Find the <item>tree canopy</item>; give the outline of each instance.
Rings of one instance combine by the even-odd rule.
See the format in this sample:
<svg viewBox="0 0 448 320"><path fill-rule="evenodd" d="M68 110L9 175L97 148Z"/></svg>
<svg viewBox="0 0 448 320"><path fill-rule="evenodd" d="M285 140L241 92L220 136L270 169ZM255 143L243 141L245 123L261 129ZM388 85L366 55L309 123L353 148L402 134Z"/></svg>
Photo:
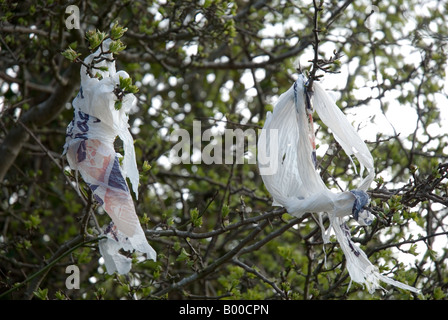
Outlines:
<svg viewBox="0 0 448 320"><path fill-rule="evenodd" d="M316 14L314 1L265 0L139 1L52 1L0 1L0 296L12 299L446 299L448 290L448 215L447 106L448 3L437 1L322 1L322 10ZM279 95L291 87L300 69L310 74L315 56L329 63L317 72L323 85L338 97L337 103L366 142L375 160L376 179L368 193L371 198L369 209L375 216L373 224L364 228L348 221L354 241L363 249L381 273L422 290L422 296L388 286L372 294L349 279L344 254L336 241L324 245L319 225L310 213L298 219L286 213L284 208L272 206L272 199L262 183L251 146L253 136L246 134L244 142L224 135L226 129L258 132ZM159 255L157 261L141 260L137 254L129 275L106 274L98 249L96 225L105 226L111 220L94 200L82 180L75 177L62 154L67 126L73 117L72 101L80 86L80 63L90 52L92 37L115 32L117 24L126 28L115 56L118 69L129 72L138 102L129 117L140 175L139 195L134 204L149 242ZM327 185L337 190L350 190L355 185L355 167L316 116L319 172ZM192 136L199 129L199 140L191 141L188 157L180 159L172 152L182 128ZM67 288L68 265L79 267L80 288ZM218 157L217 149L234 153L230 160ZM220 161L204 162L203 152ZM241 146L245 145L242 164L237 160ZM117 141L117 152L123 148Z"/></svg>

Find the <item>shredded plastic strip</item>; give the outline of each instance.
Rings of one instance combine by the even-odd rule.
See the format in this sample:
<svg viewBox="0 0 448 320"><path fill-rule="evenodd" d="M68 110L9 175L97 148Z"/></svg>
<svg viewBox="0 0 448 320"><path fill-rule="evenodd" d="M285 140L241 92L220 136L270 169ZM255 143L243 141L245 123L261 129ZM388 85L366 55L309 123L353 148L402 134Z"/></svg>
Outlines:
<svg viewBox="0 0 448 320"><path fill-rule="evenodd" d="M412 292L419 293L417 289L389 278L379 273L362 250L353 242L346 222L351 215L361 225L370 225L374 218L365 208L370 200L366 192L374 178L374 161L366 145L327 92L318 83L314 82L312 94L306 90L307 79L301 74L291 88L280 96L272 112L268 112L258 143L258 163L263 182L273 198L273 206L284 206L290 214L299 217L307 212L319 214L323 239L326 244L330 241L330 231L334 232L347 260L347 268L352 280L365 286L371 294L377 289L383 289L380 285L380 281ZM343 192L338 192L328 189L316 169L315 152L315 142L309 138L314 136L312 125L313 107L324 124L328 126L334 137L349 157L356 156L361 166L359 171L360 181L357 189ZM330 218L330 226L326 231L322 223L322 216L326 213ZM363 176L365 168L369 172Z"/></svg>
<svg viewBox="0 0 448 320"><path fill-rule="evenodd" d="M120 78L129 78L128 74L123 71L116 72L114 60L112 54L103 54L109 51L110 39L106 39L96 52L86 57L81 68L81 87L78 94L73 102L74 118L67 128L66 141L64 149L70 168L82 177L91 190L95 199L104 209L111 218L113 222L103 230L106 239L99 241L100 251L105 261L106 270L110 274L116 272L123 274L130 272L132 259L120 254L121 249L132 252L137 251L145 255L149 259L156 260L156 252L148 243L136 213L134 203L125 178L129 178L136 198L138 194L139 175L136 162L132 135L129 131L128 114L136 100L133 94L124 95L120 110L115 109L117 97L114 91L119 86ZM117 136L123 141L124 156L115 152L114 143ZM91 77L86 67L92 65L96 73L96 77Z"/></svg>

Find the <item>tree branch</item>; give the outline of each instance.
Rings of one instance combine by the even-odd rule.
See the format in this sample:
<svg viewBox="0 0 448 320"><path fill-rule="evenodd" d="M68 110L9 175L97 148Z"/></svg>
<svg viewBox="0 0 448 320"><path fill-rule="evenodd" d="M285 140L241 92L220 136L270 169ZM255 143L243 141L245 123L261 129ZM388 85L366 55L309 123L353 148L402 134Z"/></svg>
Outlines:
<svg viewBox="0 0 448 320"><path fill-rule="evenodd" d="M198 272L196 272L190 276L185 278L178 282L174 283L170 286L156 293L155 296L162 296L170 292L181 288L190 283L202 278L211 273L215 271L217 267L218 267L234 257L250 242L270 223L267 219L260 224L254 227L251 233L242 240L241 240L237 246L219 258L202 270Z"/></svg>
<svg viewBox="0 0 448 320"><path fill-rule="evenodd" d="M318 65L318 49L320 40L318 35L320 31L318 27L319 13L322 9L323 1L320 0L320 4L318 6L316 0L313 0L314 12L313 22L314 24L313 30L314 38L313 49L314 47L314 57L312 61L313 62L312 67L309 78L309 81L307 87L309 92L313 92L313 84L314 80L318 80L316 78L316 73L319 68Z"/></svg>
<svg viewBox="0 0 448 320"><path fill-rule="evenodd" d="M26 295L27 299L32 299L33 293L38 287L49 271L53 266L63 258L77 249L82 246L91 243L99 241L102 238L90 238L86 240L83 235L79 235L74 238L68 241L59 247L59 248L43 267L20 283L16 285L10 289L4 292L0 296L0 298L4 297L16 290L31 282Z"/></svg>
<svg viewBox="0 0 448 320"><path fill-rule="evenodd" d="M21 122L29 127L34 126L41 126L46 124L55 119L58 114L64 109L66 104L72 96L74 91L79 85L79 69L77 65L73 64L64 72L63 77L71 80L65 85L58 84L53 93L48 99L28 111L20 118ZM2 160L0 163L0 182L4 179L6 174L20 152L24 144L29 139L29 134L22 126L18 125L11 129L0 146L0 153L2 156Z"/></svg>

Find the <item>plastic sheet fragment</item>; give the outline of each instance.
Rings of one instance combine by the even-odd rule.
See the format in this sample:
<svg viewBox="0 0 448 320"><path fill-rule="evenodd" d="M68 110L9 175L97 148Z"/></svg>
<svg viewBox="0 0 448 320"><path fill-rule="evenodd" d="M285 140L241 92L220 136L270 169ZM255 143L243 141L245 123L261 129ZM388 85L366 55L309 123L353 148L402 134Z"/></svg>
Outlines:
<svg viewBox="0 0 448 320"><path fill-rule="evenodd" d="M156 252L148 243L136 213L134 203L126 179L130 180L136 199L138 198L139 173L137 167L132 135L129 131L128 114L135 103L136 99L134 95L130 93L123 95L120 108L116 110L115 105L117 98L116 91L120 83L120 77L124 79L130 76L124 71L116 71L115 62L111 53L107 54L111 40L107 39L100 46L96 52L88 56L81 67L81 86L78 94L72 103L74 110L74 118L67 128L66 141L64 149L70 168L82 177L91 190L94 198L105 210L112 220L112 224L106 227L103 234L106 238L99 241L100 251L105 261L105 265L108 273L118 272L122 274L130 271L132 260L119 252L122 250L131 252L136 251L146 255L148 259L156 260ZM124 152L123 156L115 152L114 143L118 135L122 143ZM95 77L86 66L91 66L95 73Z"/></svg>
<svg viewBox="0 0 448 320"><path fill-rule="evenodd" d="M307 80L304 75L299 75L297 80L290 89L280 96L272 112L267 113L266 120L258 141L258 162L260 174L267 189L273 197L273 206L284 206L290 214L299 217L308 212L318 214L324 242L330 242L330 230L334 232L347 260L347 268L352 280L363 285L372 293L380 287L380 281L417 293L419 290L380 274L375 266L371 263L366 255L352 240L346 221L351 216L362 226L370 225L373 220L372 214L364 208L369 204L369 197L366 192L374 178L374 161L366 145L327 92L315 81L312 93L307 90ZM353 156L357 158L360 166L359 174L360 180L358 189L342 192L334 192L327 188L316 169L316 156L312 115L314 110L352 161ZM329 217L330 227L326 231L322 223L322 217L325 213ZM364 175L366 169L368 174Z"/></svg>

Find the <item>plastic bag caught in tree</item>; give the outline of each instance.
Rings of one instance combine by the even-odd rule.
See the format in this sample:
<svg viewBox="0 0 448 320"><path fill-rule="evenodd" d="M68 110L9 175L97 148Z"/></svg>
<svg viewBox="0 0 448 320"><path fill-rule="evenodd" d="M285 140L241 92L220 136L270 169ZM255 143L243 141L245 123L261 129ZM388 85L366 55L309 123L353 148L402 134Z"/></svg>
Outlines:
<svg viewBox="0 0 448 320"><path fill-rule="evenodd" d="M132 260L119 253L120 249L128 251L136 250L145 254L149 259L156 260L156 253L148 243L136 213L133 200L126 181L127 176L130 180L136 199L138 194L139 175L136 163L133 139L128 128L128 113L137 99L132 93L125 93L120 87L120 80L129 78L128 74L123 71L116 72L115 63L112 53L107 53L112 40L106 39L99 47L96 52L88 56L81 67L81 87L77 96L73 101L74 118L67 128L66 142L64 149L70 167L80 174L91 190L95 199L100 203L112 220L112 224L105 228L104 232L106 239L100 240L99 245L100 251L105 261L107 272L111 274L116 271L121 274L129 272ZM121 156L115 152L114 143L117 136L122 140L124 152L121 166L120 161ZM120 109L116 108L117 100L120 104Z"/></svg>
<svg viewBox="0 0 448 320"><path fill-rule="evenodd" d="M324 242L329 243L331 229L333 230L347 260L347 268L352 280L366 286L370 293L381 287L379 281L415 292L420 292L414 288L381 275L371 263L366 255L351 239L351 234L345 222L346 216L352 215L360 225L369 225L374 217L363 207L368 204L369 198L366 192L374 178L374 163L370 151L330 96L318 83L314 82L312 93L307 90L307 80L304 75L299 75L298 79L291 88L280 96L272 113L268 111L258 144L258 164L262 178L267 189L273 197L273 205L285 207L289 214L300 217L307 212L318 214ZM350 158L354 155L359 160L361 182L356 190L341 192L333 192L326 187L317 170L312 114L315 110L324 124L328 126L336 140ZM323 214L329 215L330 227L325 231L322 221ZM367 175L363 178L365 169L367 169Z"/></svg>

